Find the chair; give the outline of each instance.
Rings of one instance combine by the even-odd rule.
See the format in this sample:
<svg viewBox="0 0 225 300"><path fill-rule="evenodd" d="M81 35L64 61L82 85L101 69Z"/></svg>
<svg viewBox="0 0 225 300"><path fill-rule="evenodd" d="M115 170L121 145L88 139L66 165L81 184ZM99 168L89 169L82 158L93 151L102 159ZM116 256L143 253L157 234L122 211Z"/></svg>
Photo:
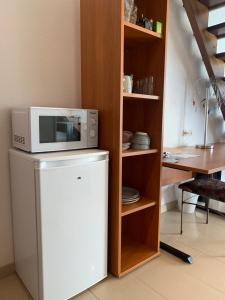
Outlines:
<svg viewBox="0 0 225 300"><path fill-rule="evenodd" d="M191 181L180 184L179 187L182 191L182 198L181 219L181 229L180 234L184 233L183 232L183 204L197 205L186 201L184 201L184 192L189 192L207 198L206 205L207 216L206 219L206 224L208 224L209 208L209 199L215 200L218 201L225 203L225 182L223 182L217 179L209 178L199 178L201 179L196 179Z"/></svg>

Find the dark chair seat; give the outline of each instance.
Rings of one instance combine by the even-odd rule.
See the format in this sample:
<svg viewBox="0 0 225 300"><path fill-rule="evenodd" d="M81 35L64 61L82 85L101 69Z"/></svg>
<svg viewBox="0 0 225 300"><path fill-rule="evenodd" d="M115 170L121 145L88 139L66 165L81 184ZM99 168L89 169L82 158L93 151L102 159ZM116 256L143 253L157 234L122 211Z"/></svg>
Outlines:
<svg viewBox="0 0 225 300"><path fill-rule="evenodd" d="M201 196L211 198L218 201L223 202L225 203L225 182L215 179L195 179L195 180L188 182L179 185L179 188L187 192L193 193Z"/></svg>

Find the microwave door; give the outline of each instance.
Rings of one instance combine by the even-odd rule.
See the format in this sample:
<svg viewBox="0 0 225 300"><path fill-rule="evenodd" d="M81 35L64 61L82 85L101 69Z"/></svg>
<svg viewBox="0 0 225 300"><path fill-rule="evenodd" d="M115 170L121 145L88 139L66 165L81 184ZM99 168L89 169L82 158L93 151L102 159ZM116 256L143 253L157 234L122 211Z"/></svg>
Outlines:
<svg viewBox="0 0 225 300"><path fill-rule="evenodd" d="M56 142L56 122L55 117L44 116L40 116L39 121L39 130L40 142L41 144L45 143L49 143Z"/></svg>
<svg viewBox="0 0 225 300"><path fill-rule="evenodd" d="M75 113L72 115L57 115L57 110L55 115L48 114L44 114L36 113L36 115L32 122L32 132L38 132L38 134L31 135L33 140L32 147L32 152L58 151L63 150L67 150L87 148L87 118L85 113Z"/></svg>

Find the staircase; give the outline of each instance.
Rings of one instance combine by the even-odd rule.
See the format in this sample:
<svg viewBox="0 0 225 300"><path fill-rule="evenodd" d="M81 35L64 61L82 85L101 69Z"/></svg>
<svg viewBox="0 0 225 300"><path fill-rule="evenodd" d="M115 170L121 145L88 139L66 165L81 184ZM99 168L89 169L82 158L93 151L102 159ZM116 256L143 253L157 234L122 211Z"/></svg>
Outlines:
<svg viewBox="0 0 225 300"><path fill-rule="evenodd" d="M225 120L225 79L224 75L225 67L225 52L217 53L217 47L218 39L225 37L225 15L224 18L224 22L220 24L208 27L209 14L210 10L221 7L225 6L225 0L183 0L183 4L187 14L189 20L198 45L204 63L218 102L220 106L224 118Z"/></svg>

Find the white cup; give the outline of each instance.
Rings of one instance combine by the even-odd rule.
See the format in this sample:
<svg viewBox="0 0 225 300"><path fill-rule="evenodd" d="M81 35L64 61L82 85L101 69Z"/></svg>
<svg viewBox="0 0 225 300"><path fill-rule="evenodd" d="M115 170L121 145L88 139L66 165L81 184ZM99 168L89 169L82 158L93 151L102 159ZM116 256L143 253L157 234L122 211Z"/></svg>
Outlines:
<svg viewBox="0 0 225 300"><path fill-rule="evenodd" d="M133 85L133 76L124 75L123 80L123 92L128 93L132 93Z"/></svg>

